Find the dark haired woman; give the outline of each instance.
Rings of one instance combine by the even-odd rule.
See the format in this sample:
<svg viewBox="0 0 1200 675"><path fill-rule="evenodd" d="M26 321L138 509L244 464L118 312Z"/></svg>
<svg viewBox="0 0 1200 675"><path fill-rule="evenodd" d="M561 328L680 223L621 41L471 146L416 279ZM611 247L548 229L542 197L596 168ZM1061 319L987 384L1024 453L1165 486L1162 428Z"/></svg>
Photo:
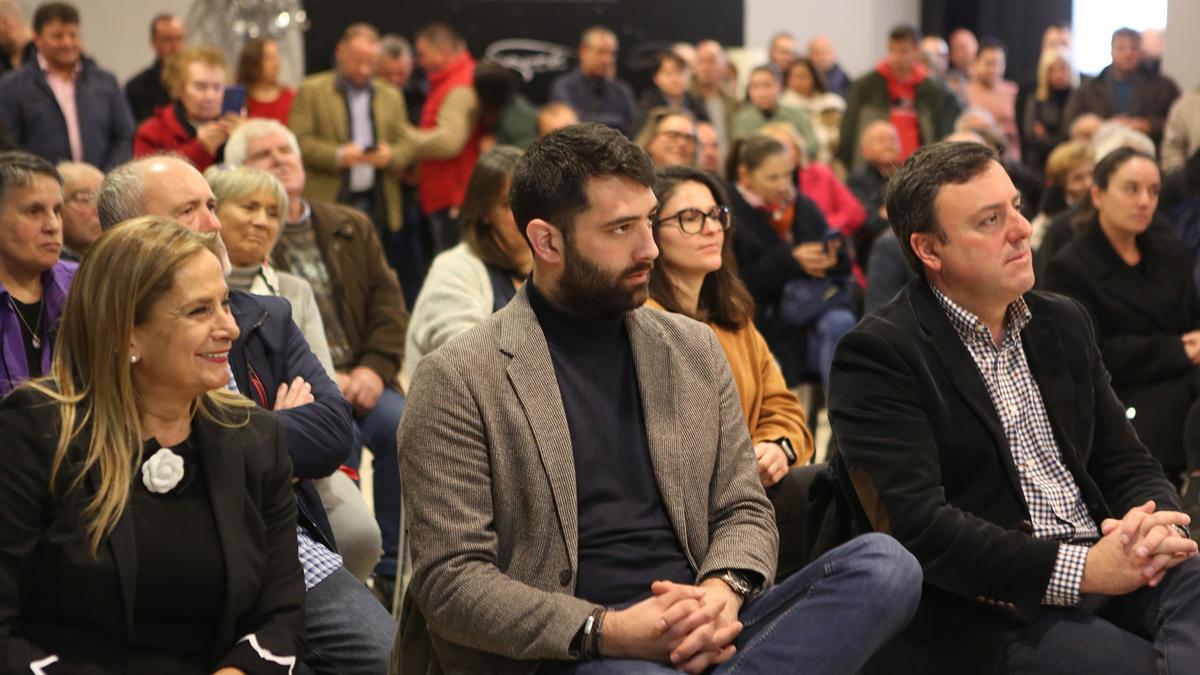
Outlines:
<svg viewBox="0 0 1200 675"><path fill-rule="evenodd" d="M840 96L827 90L824 80L808 57L799 57L790 64L784 75L785 89L779 99L781 104L806 111L812 121L813 129L820 143L814 155L821 163L832 166L834 161L833 155L839 142L842 118L845 108L845 100Z"/></svg>
<svg viewBox="0 0 1200 675"><path fill-rule="evenodd" d="M237 83L246 87L246 105L248 117L257 117L274 119L286 125L288 121L291 105L295 95L294 90L280 85L278 81L281 63L277 40L254 38L245 43L240 54L236 75Z"/></svg>
<svg viewBox="0 0 1200 675"><path fill-rule="evenodd" d="M528 148L537 137L537 109L520 91L520 85L512 71L499 63L485 59L476 65L474 76L474 88L479 103L480 125L484 134L483 145L485 149L493 145L510 145L522 150Z"/></svg>
<svg viewBox="0 0 1200 675"><path fill-rule="evenodd" d="M790 525L804 509L789 508L795 493L782 482L791 467L807 464L813 454L814 442L802 405L788 388L774 356L754 324L754 301L738 276L733 253L732 222L728 199L719 182L709 174L691 167L676 166L658 170L654 190L660 207L653 234L661 252L649 282L650 299L647 305L688 316L710 325L729 362L754 450L759 478L775 506L781 534L781 570L797 569L803 561L792 558L799 545L798 530Z"/></svg>
<svg viewBox="0 0 1200 675"><path fill-rule="evenodd" d="M654 190L660 207L653 234L661 252L649 284L651 304L710 324L729 360L758 459L760 478L765 487L776 483L791 465L806 463L813 451L812 437L799 401L788 389L781 372L766 342L753 323L755 302L739 277L733 254L732 217L724 190L712 176L692 167L675 166L658 171Z"/></svg>
<svg viewBox="0 0 1200 675"><path fill-rule="evenodd" d="M856 293L848 252L813 201L796 191L792 182L796 163L781 142L769 137L755 136L736 144L728 174L737 181L730 193L731 207L738 226L734 239L739 274L752 295L757 306L755 323L780 361L787 382L793 387L809 375L819 375L826 387L836 342L857 323L851 299Z"/></svg>
<svg viewBox="0 0 1200 675"><path fill-rule="evenodd" d="M433 263L416 301L408 326L402 378L408 382L421 358L451 338L471 328L508 303L532 269L532 255L514 220L508 199L511 174L522 151L509 146L497 146L481 155L468 183L461 212L462 242L438 256Z"/></svg>
<svg viewBox="0 0 1200 675"><path fill-rule="evenodd" d="M746 99L735 114L730 124L730 138L745 138L753 134L763 125L771 121L785 121L790 123L805 137L805 145L811 156L816 157L821 144L814 130L812 120L808 112L785 105L781 99L782 85L779 75L768 66L758 66L751 71L747 87Z"/></svg>
<svg viewBox="0 0 1200 675"><path fill-rule="evenodd" d="M1081 234L1052 258L1047 269L1045 288L1077 299L1089 310L1114 391L1127 407L1127 414L1142 441L1161 463L1167 476L1177 478L1185 469L1191 473L1184 507L1197 518L1197 497L1200 490L1200 430L1196 402L1200 397L1200 311L1192 281L1191 258L1171 229L1151 225L1160 187L1160 172L1153 158L1129 147L1113 151L1096 165L1088 205L1090 217Z"/></svg>

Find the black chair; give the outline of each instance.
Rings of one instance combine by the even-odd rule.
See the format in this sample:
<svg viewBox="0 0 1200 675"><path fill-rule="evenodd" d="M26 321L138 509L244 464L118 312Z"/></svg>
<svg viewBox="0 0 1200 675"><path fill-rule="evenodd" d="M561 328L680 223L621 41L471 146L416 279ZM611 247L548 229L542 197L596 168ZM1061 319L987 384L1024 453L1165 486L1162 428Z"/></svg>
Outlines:
<svg viewBox="0 0 1200 675"><path fill-rule="evenodd" d="M776 484L767 489L767 493L774 506L776 522L780 536L776 583L807 565L810 555L810 536L808 520L810 488L817 477L828 465L821 463L794 467Z"/></svg>

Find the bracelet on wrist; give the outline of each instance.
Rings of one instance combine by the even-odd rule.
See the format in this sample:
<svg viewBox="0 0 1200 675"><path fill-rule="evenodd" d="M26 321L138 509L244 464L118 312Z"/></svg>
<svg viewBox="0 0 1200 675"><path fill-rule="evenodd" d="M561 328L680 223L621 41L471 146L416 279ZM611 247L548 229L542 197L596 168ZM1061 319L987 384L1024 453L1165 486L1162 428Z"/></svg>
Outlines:
<svg viewBox="0 0 1200 675"><path fill-rule="evenodd" d="M596 608L584 622L580 651L581 658L588 660L601 658L601 652L602 628L603 620L607 612L607 608Z"/></svg>

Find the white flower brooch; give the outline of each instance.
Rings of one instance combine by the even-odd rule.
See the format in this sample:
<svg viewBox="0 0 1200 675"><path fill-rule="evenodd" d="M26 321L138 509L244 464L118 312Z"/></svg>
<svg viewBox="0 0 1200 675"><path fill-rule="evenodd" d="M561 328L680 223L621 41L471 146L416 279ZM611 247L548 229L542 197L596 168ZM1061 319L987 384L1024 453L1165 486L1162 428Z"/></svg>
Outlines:
<svg viewBox="0 0 1200 675"><path fill-rule="evenodd" d="M182 457L174 452L169 448L161 448L142 464L142 481L146 488L153 493L164 494L175 488L184 476L184 461Z"/></svg>

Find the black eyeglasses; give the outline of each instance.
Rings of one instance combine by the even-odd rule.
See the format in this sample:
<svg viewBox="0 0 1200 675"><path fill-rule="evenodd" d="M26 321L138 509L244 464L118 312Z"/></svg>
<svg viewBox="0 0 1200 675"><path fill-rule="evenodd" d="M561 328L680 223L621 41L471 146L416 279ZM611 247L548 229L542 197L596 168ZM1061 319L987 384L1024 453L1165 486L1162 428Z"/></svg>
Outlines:
<svg viewBox="0 0 1200 675"><path fill-rule="evenodd" d="M688 234L699 234L703 230L707 220L711 220L719 225L722 231L727 231L731 225L731 213L728 207L718 206L706 213L696 208L686 208L671 216L659 218L657 222L661 224L671 221L676 221L681 230Z"/></svg>

